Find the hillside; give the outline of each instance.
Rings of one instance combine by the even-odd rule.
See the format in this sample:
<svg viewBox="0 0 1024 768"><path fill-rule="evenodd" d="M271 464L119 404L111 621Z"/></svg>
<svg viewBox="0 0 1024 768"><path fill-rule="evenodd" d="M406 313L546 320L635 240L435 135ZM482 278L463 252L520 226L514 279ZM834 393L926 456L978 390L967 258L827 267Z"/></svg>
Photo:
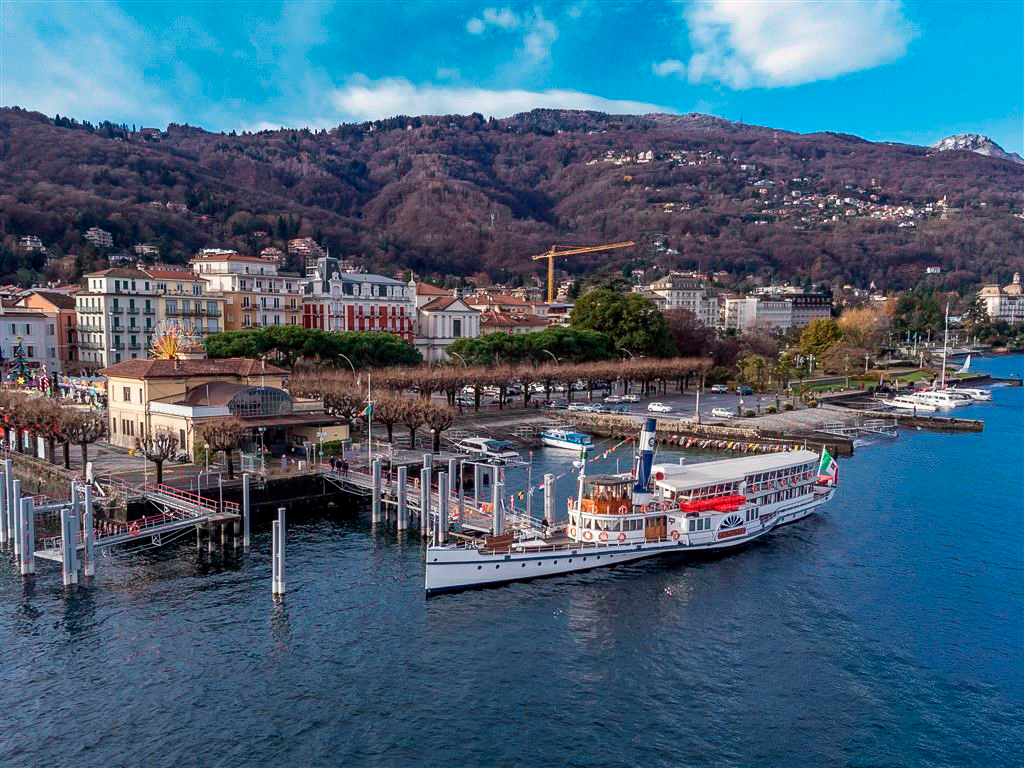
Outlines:
<svg viewBox="0 0 1024 768"><path fill-rule="evenodd" d="M638 240L637 249L578 258L559 266L582 275L602 265L696 267L764 277L783 276L897 288L918 282L927 266L942 266L941 287L964 288L1024 269L1024 165L972 152L875 143L835 133L801 135L696 115L613 116L586 112L540 110L497 121L474 116L399 118L321 131L285 130L226 136L175 124L161 132L107 124L95 126L13 109L0 109L0 219L6 246L0 272L13 274L15 238L35 234L55 254L76 254L79 271L102 261L81 236L93 224L113 232L116 251L140 243L158 243L164 260L182 261L201 246L230 246L249 251L303 234L374 269L409 267L422 274L487 272L498 278L541 271L528 257L556 244ZM27 269L41 269L38 255Z"/></svg>

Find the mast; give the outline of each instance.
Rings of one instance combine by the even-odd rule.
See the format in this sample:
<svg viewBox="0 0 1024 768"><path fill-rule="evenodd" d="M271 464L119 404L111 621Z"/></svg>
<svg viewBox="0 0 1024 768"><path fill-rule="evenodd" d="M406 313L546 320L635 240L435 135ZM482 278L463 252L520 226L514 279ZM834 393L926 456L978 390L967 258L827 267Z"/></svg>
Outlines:
<svg viewBox="0 0 1024 768"><path fill-rule="evenodd" d="M945 389L946 366L947 358L948 337L949 317L949 303L947 302L945 313L944 344L943 343L942 365L940 383L940 389Z"/></svg>
<svg viewBox="0 0 1024 768"><path fill-rule="evenodd" d="M652 417L648 417L641 432L638 448L635 476L635 483L633 489L633 504L644 504L650 500L649 484L654 452L656 441L656 420Z"/></svg>

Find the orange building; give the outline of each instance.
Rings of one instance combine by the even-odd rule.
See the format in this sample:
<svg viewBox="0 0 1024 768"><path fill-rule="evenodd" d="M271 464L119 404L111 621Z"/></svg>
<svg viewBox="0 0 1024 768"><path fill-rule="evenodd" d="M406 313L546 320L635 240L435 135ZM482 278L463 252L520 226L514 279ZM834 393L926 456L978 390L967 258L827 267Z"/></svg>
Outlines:
<svg viewBox="0 0 1024 768"><path fill-rule="evenodd" d="M17 306L36 309L55 319L57 355L64 367L77 364L79 360L78 347L76 301L73 295L43 290L34 290L18 300Z"/></svg>

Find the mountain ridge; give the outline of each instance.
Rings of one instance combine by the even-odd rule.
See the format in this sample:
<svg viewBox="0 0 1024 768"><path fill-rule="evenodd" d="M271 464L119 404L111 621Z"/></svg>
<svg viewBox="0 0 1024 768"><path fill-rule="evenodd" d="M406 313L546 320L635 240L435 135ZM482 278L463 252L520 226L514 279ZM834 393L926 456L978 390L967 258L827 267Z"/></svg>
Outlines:
<svg viewBox="0 0 1024 768"><path fill-rule="evenodd" d="M0 212L7 237L33 234L58 253L82 253L84 229L99 224L113 233L117 247L158 241L163 259L182 261L200 247L219 246L253 250L304 234L375 269L410 268L423 275L488 273L498 278L539 273L529 257L555 243L589 243L634 239L642 244L634 252L597 255L558 265L575 275L604 266L720 269L738 274L901 287L919 280L926 266L941 266L943 286L955 287L1006 278L1024 262L1024 169L1012 161L963 152L940 152L912 145L875 143L835 132L801 134L704 115L618 115L570 110L537 110L498 120L477 115L403 116L322 130L292 129L226 135L176 123L159 132L103 123L95 126L5 107L0 112Z"/></svg>

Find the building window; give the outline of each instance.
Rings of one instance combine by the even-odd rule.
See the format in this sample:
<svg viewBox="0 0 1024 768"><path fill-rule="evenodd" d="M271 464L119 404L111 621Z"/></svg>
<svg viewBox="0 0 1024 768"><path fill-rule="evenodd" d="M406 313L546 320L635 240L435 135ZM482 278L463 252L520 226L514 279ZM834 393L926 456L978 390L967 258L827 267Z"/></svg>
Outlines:
<svg viewBox="0 0 1024 768"><path fill-rule="evenodd" d="M179 447L182 451L186 450L186 434L184 429L179 429Z"/></svg>
<svg viewBox="0 0 1024 768"><path fill-rule="evenodd" d="M453 337L458 338L462 336L462 323L461 319L453 319Z"/></svg>
<svg viewBox="0 0 1024 768"><path fill-rule="evenodd" d="M27 348L27 355L30 359L31 358L35 356L34 351L34 346L30 345Z"/></svg>
<svg viewBox="0 0 1024 768"><path fill-rule="evenodd" d="M290 395L283 390L270 387L253 387L239 392L228 402L228 408L232 415L243 418L248 417L275 415L291 413L293 409L293 404Z"/></svg>
<svg viewBox="0 0 1024 768"><path fill-rule="evenodd" d="M123 389L123 396L122 398L124 402L131 402L131 392L130 387L126 386Z"/></svg>

